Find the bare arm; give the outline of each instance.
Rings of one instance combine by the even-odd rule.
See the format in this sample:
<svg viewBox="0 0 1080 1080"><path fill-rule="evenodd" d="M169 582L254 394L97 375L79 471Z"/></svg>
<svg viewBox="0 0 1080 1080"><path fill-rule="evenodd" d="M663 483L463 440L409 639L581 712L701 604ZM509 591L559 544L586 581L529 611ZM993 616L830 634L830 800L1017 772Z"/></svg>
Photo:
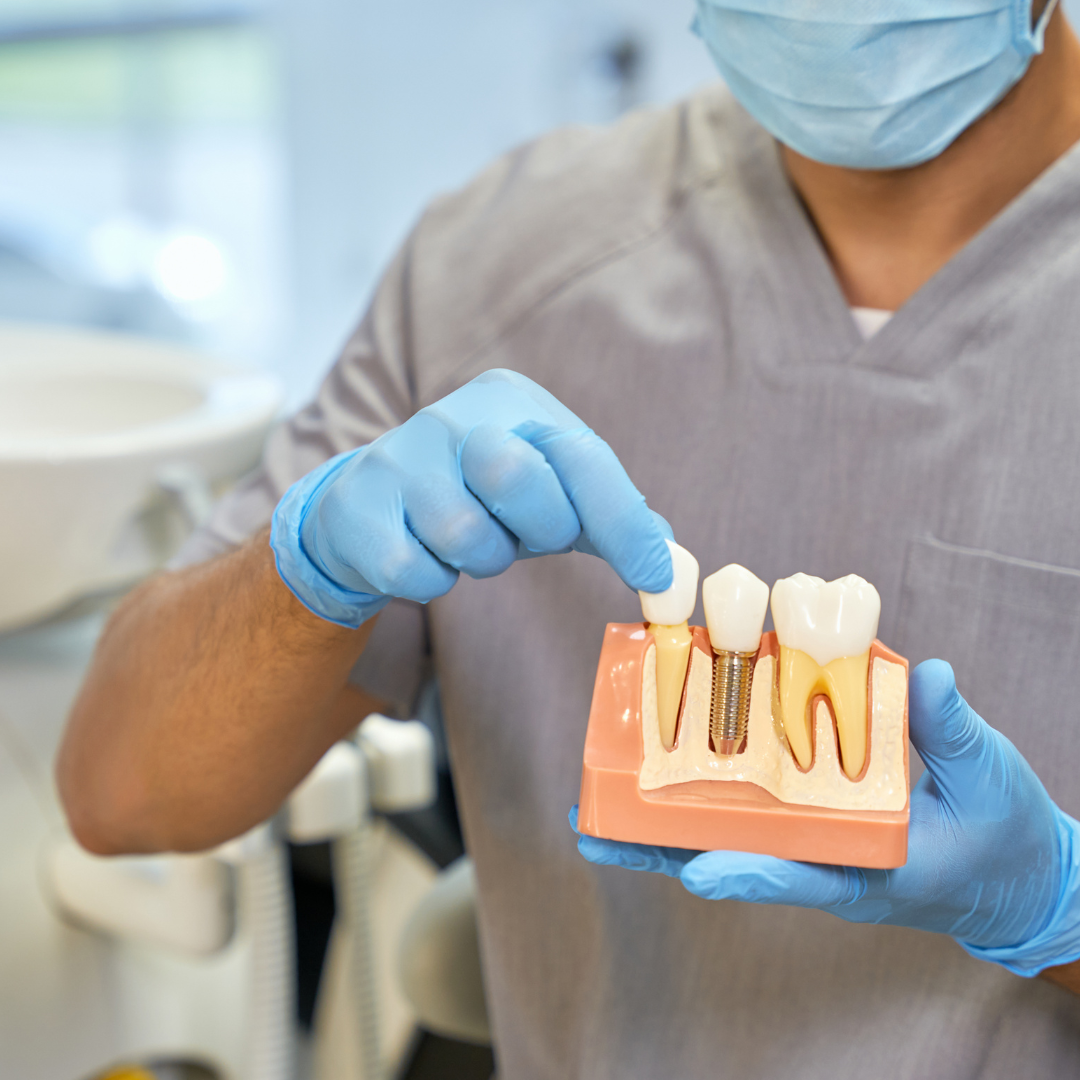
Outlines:
<svg viewBox="0 0 1080 1080"><path fill-rule="evenodd" d="M206 564L156 577L132 592L110 619L72 713L56 767L60 792L76 837L90 850L104 854L166 850L201 850L236 835L269 816L332 743L347 733L367 710L357 694L343 694L348 673L365 646L373 621L356 630L343 629L308 612L280 582L265 531L234 552Z"/></svg>
<svg viewBox="0 0 1080 1080"><path fill-rule="evenodd" d="M1041 973L1041 977L1075 994L1080 995L1080 961L1076 961L1070 964L1046 969Z"/></svg>
<svg viewBox="0 0 1080 1080"><path fill-rule="evenodd" d="M72 714L58 761L58 782L75 834L87 848L101 852L203 849L265 819L335 740L353 725L336 708L349 671L366 643L372 622L346 630L328 619L356 622L378 610L382 596L426 602L447 593L460 574L487 579L513 565L523 544L533 554L564 551L577 543L603 557L631 588L662 592L673 580L667 525L650 510L608 445L549 393L519 373L493 369L387 432L369 450L332 457L288 489L275 511L283 570L304 603L297 601L278 576L265 532L235 552L204 566L160 576L134 592L110 621Z"/></svg>

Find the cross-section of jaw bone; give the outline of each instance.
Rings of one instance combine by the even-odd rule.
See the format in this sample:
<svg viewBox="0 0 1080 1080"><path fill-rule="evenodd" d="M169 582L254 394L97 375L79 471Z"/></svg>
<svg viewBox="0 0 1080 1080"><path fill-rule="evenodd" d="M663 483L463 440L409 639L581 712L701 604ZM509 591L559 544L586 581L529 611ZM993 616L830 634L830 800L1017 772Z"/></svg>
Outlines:
<svg viewBox="0 0 1080 1080"><path fill-rule="evenodd" d="M817 694L827 695L835 715L843 770L853 780L862 771L866 756L869 649L876 636L880 614L880 596L873 586L855 574L829 582L801 573L774 583L771 599L772 614L780 648L779 692L781 716L787 741L800 767L808 769L813 759L811 703Z"/></svg>
<svg viewBox="0 0 1080 1080"><path fill-rule="evenodd" d="M660 738L665 749L670 750L674 743L679 709L689 661L692 638L687 622L696 604L699 570L697 560L685 549L671 541L667 541L673 563L673 583L668 589L660 593L639 592L643 615L656 642L656 676Z"/></svg>
<svg viewBox="0 0 1080 1080"><path fill-rule="evenodd" d="M677 791L684 784L709 780L713 798L725 799L725 782L734 781L757 786L786 804L859 811L902 811L907 803L908 789L905 759L907 669L882 645L871 646L870 679L870 753L866 768L857 782L844 775L829 708L821 701L813 711L815 756L812 769L802 772L789 750L780 715L776 681L779 648L773 635L766 635L755 667L745 751L734 755L717 754L709 745L709 729L712 664L700 636L692 651L677 745L669 752L660 745L656 710L655 651L650 644L642 660L641 727L643 755L636 783L642 792Z"/></svg>

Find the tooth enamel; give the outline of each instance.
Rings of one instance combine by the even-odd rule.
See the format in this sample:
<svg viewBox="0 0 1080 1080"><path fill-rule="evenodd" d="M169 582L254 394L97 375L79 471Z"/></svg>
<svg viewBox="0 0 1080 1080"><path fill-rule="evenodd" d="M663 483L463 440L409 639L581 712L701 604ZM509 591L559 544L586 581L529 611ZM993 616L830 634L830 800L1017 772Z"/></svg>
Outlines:
<svg viewBox="0 0 1080 1080"><path fill-rule="evenodd" d="M758 650L770 595L768 586L748 570L737 564L729 564L705 579L702 585L702 599L711 645L716 652L744 653Z"/></svg>
<svg viewBox="0 0 1080 1080"><path fill-rule="evenodd" d="M772 592L772 612L780 649L780 708L785 731L792 752L801 767L807 769L813 759L811 701L817 693L828 695L835 715L844 772L853 779L862 771L866 754L867 720L867 684L870 646L876 636L880 614L880 597L875 588L856 574L829 582L801 573L775 582Z"/></svg>
<svg viewBox="0 0 1080 1080"><path fill-rule="evenodd" d="M693 611L696 603L699 572L698 562L690 552L668 539L667 542L673 565L673 584L665 591L658 593L638 592L645 621L656 625L673 626L687 622Z"/></svg>
<svg viewBox="0 0 1080 1080"><path fill-rule="evenodd" d="M690 654L692 638L687 623L696 603L699 572L697 560L685 549L669 540L668 544L673 566L673 584L663 592L654 594L639 591L643 615L654 637L656 650L656 673L660 738L665 749L670 750L674 743L679 710Z"/></svg>
<svg viewBox="0 0 1080 1080"><path fill-rule="evenodd" d="M775 583L772 592L772 613L779 641L805 653L823 667L838 658L859 655L868 650L876 635L880 613L880 598L875 588L859 576L853 574L827 583L821 578L799 573Z"/></svg>

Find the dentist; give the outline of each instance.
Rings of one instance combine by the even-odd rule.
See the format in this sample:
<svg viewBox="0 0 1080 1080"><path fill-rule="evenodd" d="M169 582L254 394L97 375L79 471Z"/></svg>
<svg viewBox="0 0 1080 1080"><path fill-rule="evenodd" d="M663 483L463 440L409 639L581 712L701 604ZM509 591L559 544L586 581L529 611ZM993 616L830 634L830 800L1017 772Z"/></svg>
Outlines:
<svg viewBox="0 0 1080 1080"><path fill-rule="evenodd" d="M671 107L630 115L612 128L556 132L494 164L464 190L437 201L417 224L314 402L271 436L261 468L224 500L172 569L129 595L110 621L70 721L57 776L76 836L98 852L203 849L266 818L326 749L375 704L407 714L423 672L437 672L467 845L476 863L482 952L500 1072L505 1078L761 1078L1059 1077L1080 1072L1080 672L1080 468L1075 419L1080 409L1080 41L1050 0L699 0L697 27L726 81ZM604 622L637 618L635 589L660 590L670 583L669 521L706 568L737 560L767 579L805 570L829 578L856 572L882 593L881 638L922 664L911 675L911 734L927 769L912 794L911 859L903 870L879 874L729 853L667 851L581 839L581 860L564 815L576 798L588 702Z"/></svg>

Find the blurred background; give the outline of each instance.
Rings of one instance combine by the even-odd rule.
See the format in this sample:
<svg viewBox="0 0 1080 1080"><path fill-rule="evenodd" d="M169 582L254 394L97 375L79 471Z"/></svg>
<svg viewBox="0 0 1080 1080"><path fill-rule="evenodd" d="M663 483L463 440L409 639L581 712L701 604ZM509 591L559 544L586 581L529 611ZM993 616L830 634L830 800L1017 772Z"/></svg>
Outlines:
<svg viewBox="0 0 1080 1080"><path fill-rule="evenodd" d="M380 272L425 204L512 146L562 124L606 124L628 110L671 100L716 77L706 51L689 31L694 0L169 0L0 0L0 999L0 1080L488 1080L494 1067L483 995L470 864L463 851L433 681L407 703L356 702L358 734L333 748L272 822L212 853L105 860L81 852L66 829L51 772L66 716L109 610L126 589L161 565L207 513L213 498L256 462L270 423L307 400L362 312Z"/></svg>
<svg viewBox="0 0 1080 1080"><path fill-rule="evenodd" d="M431 197L462 183L498 154L559 124L605 124L627 110L674 99L715 76L706 52L690 32L691 0L416 0L0 0L0 500L6 524L0 527L0 1080L426 1080L486 1080L492 1072L468 860L464 856L441 732L437 685L361 726L356 737L332 750L272 824L204 856L94 859L68 835L51 776L62 726L108 611L125 589L162 564L226 486L255 462L269 423L308 398L361 314L383 266Z"/></svg>
<svg viewBox="0 0 1080 1080"><path fill-rule="evenodd" d="M305 399L359 315L381 268L425 203L437 192L460 184L495 155L556 125L607 122L629 108L675 98L714 75L705 51L689 32L692 0L420 0L399 4L346 0L0 0L0 316L122 329L190 343L275 372L284 379L290 403Z"/></svg>

